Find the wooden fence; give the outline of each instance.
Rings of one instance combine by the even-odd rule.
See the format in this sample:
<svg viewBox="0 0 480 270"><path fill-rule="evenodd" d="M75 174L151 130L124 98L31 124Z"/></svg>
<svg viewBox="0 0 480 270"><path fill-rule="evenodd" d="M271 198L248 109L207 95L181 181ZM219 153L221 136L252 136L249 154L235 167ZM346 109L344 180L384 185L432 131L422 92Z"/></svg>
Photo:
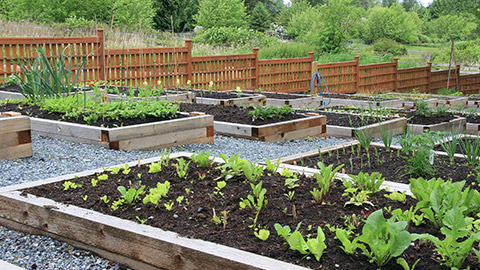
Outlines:
<svg viewBox="0 0 480 270"><path fill-rule="evenodd" d="M320 64L314 63L314 54L310 52L307 57L284 59L258 60L258 47L248 54L191 57L191 40L185 40L185 47L105 49L104 44L104 36L103 29L97 29L97 36L89 37L10 38L0 38L0 80L20 71L16 61L35 59L37 48L44 47L47 55L53 60L63 49L71 58L73 64L86 60L85 68L81 72L81 81L106 81L120 85L130 85L135 86L144 85L168 88L179 86L186 87L190 82L190 87L196 89L208 89L211 81L215 90L231 90L237 87L244 89L260 89L271 92L301 92L310 90L310 79L314 73L320 72L326 80L329 90L333 93L351 93L358 92L371 93L389 91L407 92L416 89L421 92L433 92L447 86L448 70L431 71L431 63L424 67L398 69L397 58L393 62L367 65L360 65L358 56L354 61ZM455 87L467 94L480 92L480 74L460 75L458 65L450 71L450 87Z"/></svg>

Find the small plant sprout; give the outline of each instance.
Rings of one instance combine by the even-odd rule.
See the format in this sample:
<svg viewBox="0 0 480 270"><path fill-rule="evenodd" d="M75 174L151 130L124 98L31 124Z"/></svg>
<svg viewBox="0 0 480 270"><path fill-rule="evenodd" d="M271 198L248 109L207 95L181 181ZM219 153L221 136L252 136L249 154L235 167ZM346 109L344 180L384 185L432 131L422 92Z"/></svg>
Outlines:
<svg viewBox="0 0 480 270"><path fill-rule="evenodd" d="M308 235L306 241L300 232L296 231L286 237L286 240L290 247L290 249L299 251L301 254L306 255L312 254L318 262L323 254L323 253L326 248L325 240L325 236L321 228L319 226L317 229L317 238L310 238Z"/></svg>
<svg viewBox="0 0 480 270"><path fill-rule="evenodd" d="M159 201L162 197L167 197L168 192L170 188L170 181L166 181L163 183L158 182L156 188L150 188L149 190L149 194L146 195L143 199L143 204L152 203L156 205L158 205Z"/></svg>
<svg viewBox="0 0 480 270"><path fill-rule="evenodd" d="M353 131L356 139L360 142L361 146L367 151L368 154L368 150L372 141L373 135L373 129L358 129Z"/></svg>
<svg viewBox="0 0 480 270"><path fill-rule="evenodd" d="M105 195L100 198L105 204L106 204L110 202L110 201L107 196L108 195Z"/></svg>
<svg viewBox="0 0 480 270"><path fill-rule="evenodd" d="M164 207L169 211L171 211L173 207L174 203L175 202L169 201L168 203L164 203Z"/></svg>
<svg viewBox="0 0 480 270"><path fill-rule="evenodd" d="M176 200L178 204L182 204L183 200L184 200L184 196L178 196Z"/></svg>
<svg viewBox="0 0 480 270"><path fill-rule="evenodd" d="M209 93L212 94L213 89L213 85L214 85L213 81L211 81L209 82L209 86L208 90L209 88Z"/></svg>
<svg viewBox="0 0 480 270"><path fill-rule="evenodd" d="M104 174L100 175L96 178L99 180L107 180L108 179L108 175L107 174Z"/></svg>
<svg viewBox="0 0 480 270"><path fill-rule="evenodd" d="M185 188L185 191L188 196L191 192L191 188Z"/></svg>
<svg viewBox="0 0 480 270"><path fill-rule="evenodd" d="M219 194L223 196L223 194L224 193L220 192L227 184L227 182L225 181L219 181L218 180L217 185L215 188L214 194Z"/></svg>
<svg viewBox="0 0 480 270"><path fill-rule="evenodd" d="M267 240L269 238L270 232L268 229L261 229L257 232L258 231L254 231L254 235L258 238L263 241Z"/></svg>
<svg viewBox="0 0 480 270"><path fill-rule="evenodd" d="M128 192L124 186L120 186L117 188L120 193L121 193L123 198L125 199L128 204L134 204L140 195L143 194L143 190L145 189L145 184L137 189L136 189L132 187L128 189Z"/></svg>
<svg viewBox="0 0 480 270"><path fill-rule="evenodd" d="M161 162L154 162L149 165L149 173L156 173L161 172L162 168L162 166Z"/></svg>
<svg viewBox="0 0 480 270"><path fill-rule="evenodd" d="M131 169L130 169L128 164L124 164L126 165L122 166L123 171L121 172L125 175L128 175L130 173Z"/></svg>
<svg viewBox="0 0 480 270"><path fill-rule="evenodd" d="M199 178L199 180L201 180L205 179L206 175L206 173L197 172L197 174Z"/></svg>
<svg viewBox="0 0 480 270"><path fill-rule="evenodd" d="M94 178L92 179L91 180L92 187L96 187L96 186L98 182L98 180Z"/></svg>
<svg viewBox="0 0 480 270"><path fill-rule="evenodd" d="M255 217L250 219L254 220L253 221L253 226L256 226L257 220L260 213L263 207L267 205L268 201L265 199L265 195L267 191L265 188L262 188L262 181L261 181L256 185L250 183L253 195L249 195L248 194L247 199L241 199L240 204L240 208L244 209L245 208L247 207L251 209L255 209Z"/></svg>
<svg viewBox="0 0 480 270"><path fill-rule="evenodd" d="M85 195L81 197L85 202L88 198L88 195Z"/></svg>
<svg viewBox="0 0 480 270"><path fill-rule="evenodd" d="M289 192L284 194L290 202L292 200L295 193L295 191L291 190L292 191L287 191Z"/></svg>
<svg viewBox="0 0 480 270"><path fill-rule="evenodd" d="M385 194L384 196L392 200L397 201L403 203L407 202L406 201L406 191L404 191L401 193L397 191L395 191L389 194Z"/></svg>
<svg viewBox="0 0 480 270"><path fill-rule="evenodd" d="M148 219L142 219L138 216L136 216L136 218L140 223L141 224L145 224Z"/></svg>
<svg viewBox="0 0 480 270"><path fill-rule="evenodd" d="M111 174L118 174L120 172L120 168L118 167L112 167L111 170Z"/></svg>
<svg viewBox="0 0 480 270"><path fill-rule="evenodd" d="M297 187L299 187L299 186L296 182L300 179L294 178L289 178L285 179L285 187L286 185L288 189L293 189Z"/></svg>
<svg viewBox="0 0 480 270"><path fill-rule="evenodd" d="M141 173L138 173L137 176L138 179L141 179L142 175Z"/></svg>
<svg viewBox="0 0 480 270"><path fill-rule="evenodd" d="M187 164L185 161L185 159L182 158L178 159L178 164L173 164L177 169L177 174L180 178L185 179L187 178L188 174L188 168L191 161L190 160Z"/></svg>
<svg viewBox="0 0 480 270"><path fill-rule="evenodd" d="M292 171L287 168L284 168L282 172L280 174L281 176L289 178L297 178L296 174Z"/></svg>
<svg viewBox="0 0 480 270"><path fill-rule="evenodd" d="M267 174L271 175L271 173L275 173L277 170L280 164L281 160L279 159L274 163L270 161L271 160L267 158L265 162L266 164L266 168L269 173Z"/></svg>
<svg viewBox="0 0 480 270"><path fill-rule="evenodd" d="M168 151L165 149L163 154L159 154L159 155L161 159L160 161L162 165L167 166L169 165L171 158L170 159L171 150L168 150Z"/></svg>
<svg viewBox="0 0 480 270"><path fill-rule="evenodd" d="M70 181L66 181L62 184L64 188L64 191L66 191L70 189L76 189L82 187L82 185L81 184L77 184L73 182Z"/></svg>
<svg viewBox="0 0 480 270"><path fill-rule="evenodd" d="M200 167L206 167L206 168L210 167L213 162L212 158L210 158L210 151L207 152L203 152L203 151L195 155L194 153L191 157L191 159Z"/></svg>
<svg viewBox="0 0 480 270"><path fill-rule="evenodd" d="M263 174L264 167L248 161L245 161L242 166L243 172L246 178L252 183L256 183L257 181Z"/></svg>
<svg viewBox="0 0 480 270"><path fill-rule="evenodd" d="M315 202L318 203L321 201L322 197L322 192L316 188L313 188L312 192L311 190L310 192L314 198Z"/></svg>

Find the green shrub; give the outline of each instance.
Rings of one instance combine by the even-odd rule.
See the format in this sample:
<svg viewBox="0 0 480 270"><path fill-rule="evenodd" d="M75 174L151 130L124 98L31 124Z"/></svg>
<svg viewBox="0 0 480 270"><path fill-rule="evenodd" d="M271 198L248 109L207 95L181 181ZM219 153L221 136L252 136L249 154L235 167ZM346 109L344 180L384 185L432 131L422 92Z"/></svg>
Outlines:
<svg viewBox="0 0 480 270"><path fill-rule="evenodd" d="M217 28L212 28L208 29L202 34L193 39L195 40L193 41L207 43L211 45L219 46L221 45L228 46L237 45L241 46L245 45L256 46L260 46L268 43L272 39L257 31L252 30L244 28L230 27L219 27Z"/></svg>
<svg viewBox="0 0 480 270"><path fill-rule="evenodd" d="M385 54L386 53L392 54L395 55L403 55L407 53L407 50L405 46L391 39L387 38L379 38L373 45L373 50L376 52Z"/></svg>
<svg viewBox="0 0 480 270"><path fill-rule="evenodd" d="M463 41L455 42L455 56L458 61L465 64L475 64L480 62L480 38L475 40ZM450 47L439 50L433 53L432 56L435 62L443 62L448 63L450 56Z"/></svg>
<svg viewBox="0 0 480 270"><path fill-rule="evenodd" d="M288 42L284 43L276 42L262 48L259 52L259 58L262 59L290 58L307 56L309 51L313 51L311 47L304 43L298 42Z"/></svg>

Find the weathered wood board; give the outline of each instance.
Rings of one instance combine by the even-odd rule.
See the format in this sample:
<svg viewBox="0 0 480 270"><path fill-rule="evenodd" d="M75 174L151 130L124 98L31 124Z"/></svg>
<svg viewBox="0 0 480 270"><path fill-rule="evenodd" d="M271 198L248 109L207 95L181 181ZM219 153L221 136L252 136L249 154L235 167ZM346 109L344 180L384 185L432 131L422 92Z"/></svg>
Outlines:
<svg viewBox="0 0 480 270"><path fill-rule="evenodd" d="M466 134L477 135L480 133L480 124L476 123L468 123L468 122L466 123L465 132Z"/></svg>
<svg viewBox="0 0 480 270"><path fill-rule="evenodd" d="M31 131L30 118L26 116L0 116L0 159L12 159L19 158L28 157L32 156L32 148Z"/></svg>
<svg viewBox="0 0 480 270"><path fill-rule="evenodd" d="M22 93L6 91L0 91L0 100L7 99L23 99L24 97L24 95Z"/></svg>
<svg viewBox="0 0 480 270"><path fill-rule="evenodd" d="M36 118L31 119L32 133L51 137L75 141L83 143L96 144L118 150L140 150L165 148L184 144L213 142L214 139L213 116L207 115L199 115L159 122L142 124L130 126L113 128L105 128Z"/></svg>
<svg viewBox="0 0 480 270"><path fill-rule="evenodd" d="M257 126L217 121L214 122L215 132L219 134L256 140L271 142L280 141L287 141L297 139L303 139L307 137L322 137L326 136L326 117L319 115L317 116L309 116L304 118L271 124Z"/></svg>
<svg viewBox="0 0 480 270"><path fill-rule="evenodd" d="M400 99L384 100L379 101L375 100L359 100L351 99L335 98L331 98L330 100L330 104L328 105L335 106L346 106L344 105L354 106L358 108L402 108L404 104L404 101ZM328 103L329 98L325 97L324 101Z"/></svg>
<svg viewBox="0 0 480 270"><path fill-rule="evenodd" d="M381 137L380 126L388 133L392 131L394 136L398 135L403 133L407 125L407 119L403 117L399 118L387 119L382 122L361 127L357 128L340 126L330 125L327 124L327 136L351 137L355 137L355 132L357 131L366 132L366 134L370 134L370 131L373 137Z"/></svg>
<svg viewBox="0 0 480 270"><path fill-rule="evenodd" d="M197 95L196 97L196 101L195 102L199 104L206 104L226 106L236 106L251 107L264 106L266 103L266 97L262 95L250 95L242 97L227 99L219 99L202 97Z"/></svg>
<svg viewBox="0 0 480 270"><path fill-rule="evenodd" d="M450 122L445 122L437 124L427 125L411 124L407 124L407 130L413 134L420 134L424 132L425 130L436 131L440 131L451 132L453 128L454 129L459 133L463 133L465 129L466 125L466 118L464 117L458 117L454 119L449 121Z"/></svg>
<svg viewBox="0 0 480 270"><path fill-rule="evenodd" d="M266 101L266 105L269 106L274 106L281 107L285 105L287 105L292 108L296 109L300 109L315 108L322 106L323 99L322 96L311 96L297 95L295 95L300 97L298 98L287 99L269 98L267 97Z"/></svg>
<svg viewBox="0 0 480 270"><path fill-rule="evenodd" d="M0 189L0 224L12 229L45 235L67 242L75 246L90 250L104 257L124 264L132 269L293 269L305 269L305 268L252 253L201 240L185 238L175 233L111 216L74 206L58 203L52 200L27 194L22 197L20 189L72 179L77 175L91 175L104 169L100 169L28 183L21 184ZM187 157L191 155L187 153L174 153L171 157ZM159 157L141 161L142 164L158 161ZM128 164L136 167L137 161Z"/></svg>
<svg viewBox="0 0 480 270"><path fill-rule="evenodd" d="M166 94L158 96L148 97L133 97L133 100L145 99L150 100L158 100L175 101L182 102L191 103L195 101L195 94L192 92L187 92L181 91L177 93L179 94L169 92ZM130 99L129 97L121 96L114 94L109 93L105 96L107 96L107 100L126 100ZM90 90L85 92L89 97L94 97L94 92Z"/></svg>

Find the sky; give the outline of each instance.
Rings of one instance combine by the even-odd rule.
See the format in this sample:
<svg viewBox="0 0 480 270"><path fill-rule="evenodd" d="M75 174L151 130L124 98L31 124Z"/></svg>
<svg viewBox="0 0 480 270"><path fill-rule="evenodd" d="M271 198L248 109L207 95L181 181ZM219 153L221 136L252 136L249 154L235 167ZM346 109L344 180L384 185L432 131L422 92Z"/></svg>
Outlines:
<svg viewBox="0 0 480 270"><path fill-rule="evenodd" d="M434 0L419 0L419 1L424 7L428 7L433 1ZM288 4L292 1L290 0L283 0L284 4Z"/></svg>

